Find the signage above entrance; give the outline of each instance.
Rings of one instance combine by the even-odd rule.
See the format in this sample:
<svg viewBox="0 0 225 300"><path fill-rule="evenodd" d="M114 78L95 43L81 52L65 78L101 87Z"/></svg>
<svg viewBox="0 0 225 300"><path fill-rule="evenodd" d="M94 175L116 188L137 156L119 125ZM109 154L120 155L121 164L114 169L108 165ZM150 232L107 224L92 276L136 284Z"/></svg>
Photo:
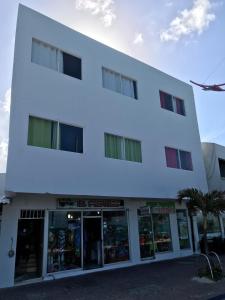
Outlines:
<svg viewBox="0 0 225 300"><path fill-rule="evenodd" d="M170 201L148 201L147 203L146 201L146 206L150 206L151 208L151 212L154 214L166 214L175 213L175 203Z"/></svg>
<svg viewBox="0 0 225 300"><path fill-rule="evenodd" d="M78 208L123 208L124 206L124 200L112 199L81 199L63 198L59 198L61 199L57 199L58 208L64 209Z"/></svg>

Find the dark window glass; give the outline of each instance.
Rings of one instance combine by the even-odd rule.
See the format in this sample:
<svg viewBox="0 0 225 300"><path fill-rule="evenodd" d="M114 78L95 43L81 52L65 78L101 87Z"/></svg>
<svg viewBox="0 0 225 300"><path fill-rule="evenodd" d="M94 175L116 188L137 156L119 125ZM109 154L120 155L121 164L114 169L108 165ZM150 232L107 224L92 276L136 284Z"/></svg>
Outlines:
<svg viewBox="0 0 225 300"><path fill-rule="evenodd" d="M60 123L60 150L68 151L73 152L83 153L83 129L81 128L76 127Z"/></svg>
<svg viewBox="0 0 225 300"><path fill-rule="evenodd" d="M173 111L173 109L172 96L164 92L160 91L160 101L161 107L168 110Z"/></svg>
<svg viewBox="0 0 225 300"><path fill-rule="evenodd" d="M133 81L134 97L136 100L137 98L137 85L136 81Z"/></svg>
<svg viewBox="0 0 225 300"><path fill-rule="evenodd" d="M225 179L225 160L221 159L218 159L219 163L220 174L222 178L223 176Z"/></svg>
<svg viewBox="0 0 225 300"><path fill-rule="evenodd" d="M79 79L81 79L81 59L80 59L69 54L63 52L63 73L72 77Z"/></svg>
<svg viewBox="0 0 225 300"><path fill-rule="evenodd" d="M191 153L189 152L180 150L179 152L180 154L181 168L185 170L193 170L192 162Z"/></svg>
<svg viewBox="0 0 225 300"><path fill-rule="evenodd" d="M182 99L176 98L175 97L176 105L176 112L181 115L185 115L185 111L184 102Z"/></svg>

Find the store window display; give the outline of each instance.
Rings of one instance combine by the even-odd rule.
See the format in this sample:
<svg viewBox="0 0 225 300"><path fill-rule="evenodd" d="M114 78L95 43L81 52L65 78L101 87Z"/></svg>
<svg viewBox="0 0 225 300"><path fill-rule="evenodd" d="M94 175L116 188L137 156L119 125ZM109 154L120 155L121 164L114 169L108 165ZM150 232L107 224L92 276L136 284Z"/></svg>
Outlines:
<svg viewBox="0 0 225 300"><path fill-rule="evenodd" d="M190 248L189 232L188 227L188 223L187 212L185 209L181 209L176 211L177 217L178 232L179 236L180 249L186 249Z"/></svg>
<svg viewBox="0 0 225 300"><path fill-rule="evenodd" d="M106 264L129 260L129 247L128 232L127 217L125 211L104 211L103 214L103 226L104 248L104 263Z"/></svg>
<svg viewBox="0 0 225 300"><path fill-rule="evenodd" d="M54 272L73 269L81 267L81 216L80 212L49 212L49 229L48 252L48 273Z"/></svg>
<svg viewBox="0 0 225 300"><path fill-rule="evenodd" d="M163 252L172 251L172 243L171 236L170 223L169 214L153 214L154 233L155 249L156 252Z"/></svg>

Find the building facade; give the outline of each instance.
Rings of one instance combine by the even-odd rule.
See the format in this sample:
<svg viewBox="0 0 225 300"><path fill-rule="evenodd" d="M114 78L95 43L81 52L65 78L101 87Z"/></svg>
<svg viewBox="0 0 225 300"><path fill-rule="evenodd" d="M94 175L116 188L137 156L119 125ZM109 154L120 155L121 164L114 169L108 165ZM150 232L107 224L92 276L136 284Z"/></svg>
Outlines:
<svg viewBox="0 0 225 300"><path fill-rule="evenodd" d="M165 259L189 255L193 253L190 223L185 203L180 204L176 202L177 193L180 189L195 187L207 192L207 187L194 101L193 91L191 86L145 64L93 40L20 4L18 17L14 58L8 158L5 190L12 199L10 205L3 205L2 224L0 239L0 287L12 286L17 283L33 279L50 279Z"/></svg>

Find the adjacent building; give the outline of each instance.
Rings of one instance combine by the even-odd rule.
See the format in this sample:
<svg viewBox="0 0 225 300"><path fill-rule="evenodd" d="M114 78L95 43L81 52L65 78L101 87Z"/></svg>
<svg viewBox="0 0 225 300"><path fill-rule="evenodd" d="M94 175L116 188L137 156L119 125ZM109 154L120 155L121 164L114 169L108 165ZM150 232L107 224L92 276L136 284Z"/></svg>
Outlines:
<svg viewBox="0 0 225 300"><path fill-rule="evenodd" d="M10 121L9 146L5 189L11 204L3 206L2 222L0 240L0 287L12 286L17 283L33 279L49 279L120 267L189 255L193 253L193 247L191 227L185 203L179 204L176 200L178 190L190 187L195 187L206 192L207 186L192 87L185 83L128 56L91 39L20 4L17 25L12 85L12 97Z"/></svg>

